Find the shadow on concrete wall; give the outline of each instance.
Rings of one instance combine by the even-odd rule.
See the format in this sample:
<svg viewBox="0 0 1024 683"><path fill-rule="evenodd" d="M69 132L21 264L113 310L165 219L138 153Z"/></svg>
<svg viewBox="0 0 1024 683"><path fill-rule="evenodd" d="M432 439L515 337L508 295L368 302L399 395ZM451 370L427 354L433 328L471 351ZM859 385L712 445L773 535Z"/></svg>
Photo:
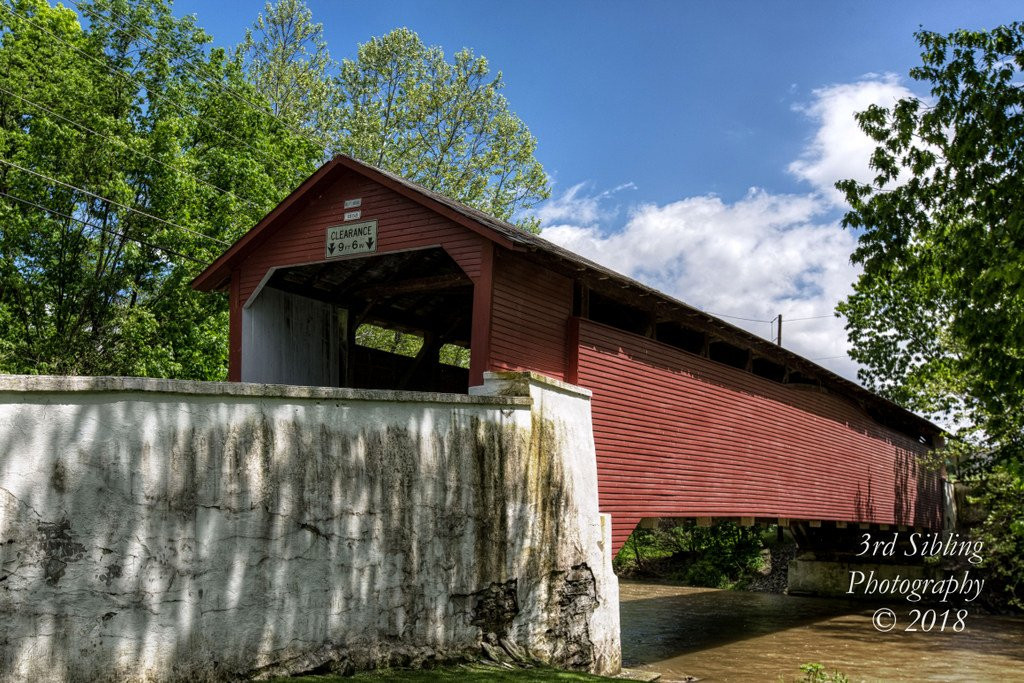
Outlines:
<svg viewBox="0 0 1024 683"><path fill-rule="evenodd" d="M497 405L319 400L96 393L70 397L27 393L0 405L0 653L0 677L7 679L219 679L261 673L268 675L330 667L410 664L479 651L481 638L517 645L553 661L577 655L580 623L552 641L561 593L574 562L587 555L581 537L566 530L577 523L579 495L562 463L542 441L556 437L533 425L528 403ZM515 581L515 608L487 596Z"/></svg>

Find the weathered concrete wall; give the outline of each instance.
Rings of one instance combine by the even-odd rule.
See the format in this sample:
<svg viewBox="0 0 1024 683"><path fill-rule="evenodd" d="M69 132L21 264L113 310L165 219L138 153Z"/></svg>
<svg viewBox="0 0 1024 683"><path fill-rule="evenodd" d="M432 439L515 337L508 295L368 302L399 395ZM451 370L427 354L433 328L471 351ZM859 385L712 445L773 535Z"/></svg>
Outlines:
<svg viewBox="0 0 1024 683"><path fill-rule="evenodd" d="M879 581L891 581L895 579L905 579L912 581L922 579L939 579L942 575L942 569L921 564L911 565L794 559L790 564L788 570L788 593L795 595L810 595L874 600L885 599L887 595L868 589L860 579L867 577ZM850 574L854 572L859 572L857 582Z"/></svg>
<svg viewBox="0 0 1024 683"><path fill-rule="evenodd" d="M245 382L270 383L285 383L309 386L339 386L339 342L337 313L335 307L319 301L289 293L267 286L263 288L253 301L243 309L242 358L241 379Z"/></svg>
<svg viewBox="0 0 1024 683"><path fill-rule="evenodd" d="M608 525L599 515L587 392L523 374L489 376L483 397L106 378L0 377L0 678L7 680L199 680L293 672L328 664L366 666L480 652L528 654L556 664L610 673L619 666L617 584L610 568Z"/></svg>

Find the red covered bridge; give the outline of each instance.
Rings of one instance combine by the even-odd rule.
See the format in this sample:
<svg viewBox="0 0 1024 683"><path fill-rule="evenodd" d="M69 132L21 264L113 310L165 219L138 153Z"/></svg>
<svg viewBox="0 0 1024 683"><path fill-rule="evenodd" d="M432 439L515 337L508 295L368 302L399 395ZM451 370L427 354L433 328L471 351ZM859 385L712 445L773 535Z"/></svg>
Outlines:
<svg viewBox="0 0 1024 683"><path fill-rule="evenodd" d="M504 222L349 157L338 156L323 166L192 282L197 289L230 291L230 380L318 385L466 392L489 370L531 370L592 389L601 510L612 515L616 551L642 518L739 518L743 520L803 520L813 525L851 523L941 527L941 478L918 463L940 437L937 426L793 353ZM417 335L423 342L414 358L359 345L357 330L367 324ZM441 362L452 346L469 350L469 369Z"/></svg>

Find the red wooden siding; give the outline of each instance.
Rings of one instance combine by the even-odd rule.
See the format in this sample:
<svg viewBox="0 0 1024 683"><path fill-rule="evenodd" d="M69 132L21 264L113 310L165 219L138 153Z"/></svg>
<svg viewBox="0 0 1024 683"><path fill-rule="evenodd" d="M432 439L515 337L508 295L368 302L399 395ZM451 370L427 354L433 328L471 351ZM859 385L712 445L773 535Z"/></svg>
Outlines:
<svg viewBox="0 0 1024 683"><path fill-rule="evenodd" d="M567 359L567 330L572 311L572 280L529 262L527 257L496 249L495 254L489 367L493 370L531 370L559 379L565 379Z"/></svg>
<svg viewBox="0 0 1024 683"><path fill-rule="evenodd" d="M928 447L903 434L879 425L851 400L805 385L784 385L618 329L572 317L573 280L534 262L530 252L509 251L515 244L496 232L494 242L458 220L467 220L449 207L429 208L401 194L389 180L372 180L346 167L328 167L310 180L308 193L293 196L231 255L201 278L204 287L224 286L223 270L231 264L231 380L240 379L242 307L271 269L324 261L325 229L343 223L344 199L361 198L361 220L378 220L378 254L442 246L474 282L470 384L480 384L484 370L530 370L591 388L600 508L613 517L613 544L616 552L642 517L761 517L938 526L942 507L939 475L919 469L918 460Z"/></svg>
<svg viewBox="0 0 1024 683"><path fill-rule="evenodd" d="M240 268L240 295L243 303L252 294L270 268L324 261L325 229L343 223L344 199L361 198L361 220L378 219L378 254L441 245L474 281L479 277L481 268L481 248L486 239L378 183L351 172L345 172L326 186L321 194L285 224L279 227L245 259Z"/></svg>
<svg viewBox="0 0 1024 683"><path fill-rule="evenodd" d="M751 516L938 526L941 501L939 476L919 469L917 459L928 447L880 425L847 400L806 387L779 384L642 337L585 320L573 321L578 336L577 383L593 391L593 420L598 463L600 508L613 516L613 549L619 549L641 517L680 517Z"/></svg>

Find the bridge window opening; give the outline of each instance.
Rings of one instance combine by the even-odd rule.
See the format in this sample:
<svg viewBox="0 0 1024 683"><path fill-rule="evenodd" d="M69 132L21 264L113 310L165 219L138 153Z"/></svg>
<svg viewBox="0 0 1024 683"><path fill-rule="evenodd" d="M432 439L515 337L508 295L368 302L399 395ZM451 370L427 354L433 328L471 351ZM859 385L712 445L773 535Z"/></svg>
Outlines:
<svg viewBox="0 0 1024 683"><path fill-rule="evenodd" d="M442 364L461 368L468 369L470 365L471 353L469 347L449 343L444 345L440 348L439 355L439 362Z"/></svg>
<svg viewBox="0 0 1024 683"><path fill-rule="evenodd" d="M700 332L676 323L659 323L656 328L656 339L661 342L698 355L703 353L705 341L705 335Z"/></svg>
<svg viewBox="0 0 1024 683"><path fill-rule="evenodd" d="M748 350L740 348L724 342L715 342L710 345L709 352L710 359L736 368L746 370L748 366L749 354Z"/></svg>
<svg viewBox="0 0 1024 683"><path fill-rule="evenodd" d="M423 336L397 330L393 330L371 324L362 324L356 331L355 343L360 346L408 357L415 357L424 344Z"/></svg>
<svg viewBox="0 0 1024 683"><path fill-rule="evenodd" d="M820 383L816 379L807 376L799 372L794 371L789 374L786 380L786 384L799 384L816 386Z"/></svg>
<svg viewBox="0 0 1024 683"><path fill-rule="evenodd" d="M696 355L706 356L711 360L758 376L778 383L820 386L820 381L796 371L790 371L782 364L758 355L751 350L722 340L709 340L707 333L680 320L655 320L651 313L636 301L630 303L626 301L627 295L609 290L598 292L578 280L573 289L573 314L626 332L652 338L659 342Z"/></svg>
<svg viewBox="0 0 1024 683"><path fill-rule="evenodd" d="M641 309L614 300L591 290L589 294L589 316L590 320L632 333L647 336L651 328L651 322L649 314Z"/></svg>
<svg viewBox="0 0 1024 683"><path fill-rule="evenodd" d="M324 262L277 270L252 306L246 330L252 343L269 347L265 353L243 353L243 381L264 381L358 388L467 393L469 381L468 363L472 322L473 283L443 249L437 248ZM258 311L265 293L268 301L285 300L270 311ZM274 325L282 329L275 335L266 334ZM274 337L272 344L260 337Z"/></svg>
<svg viewBox="0 0 1024 683"><path fill-rule="evenodd" d="M755 357L752 364L752 370L755 375L777 382L782 382L785 377L785 367L782 365L763 358Z"/></svg>

